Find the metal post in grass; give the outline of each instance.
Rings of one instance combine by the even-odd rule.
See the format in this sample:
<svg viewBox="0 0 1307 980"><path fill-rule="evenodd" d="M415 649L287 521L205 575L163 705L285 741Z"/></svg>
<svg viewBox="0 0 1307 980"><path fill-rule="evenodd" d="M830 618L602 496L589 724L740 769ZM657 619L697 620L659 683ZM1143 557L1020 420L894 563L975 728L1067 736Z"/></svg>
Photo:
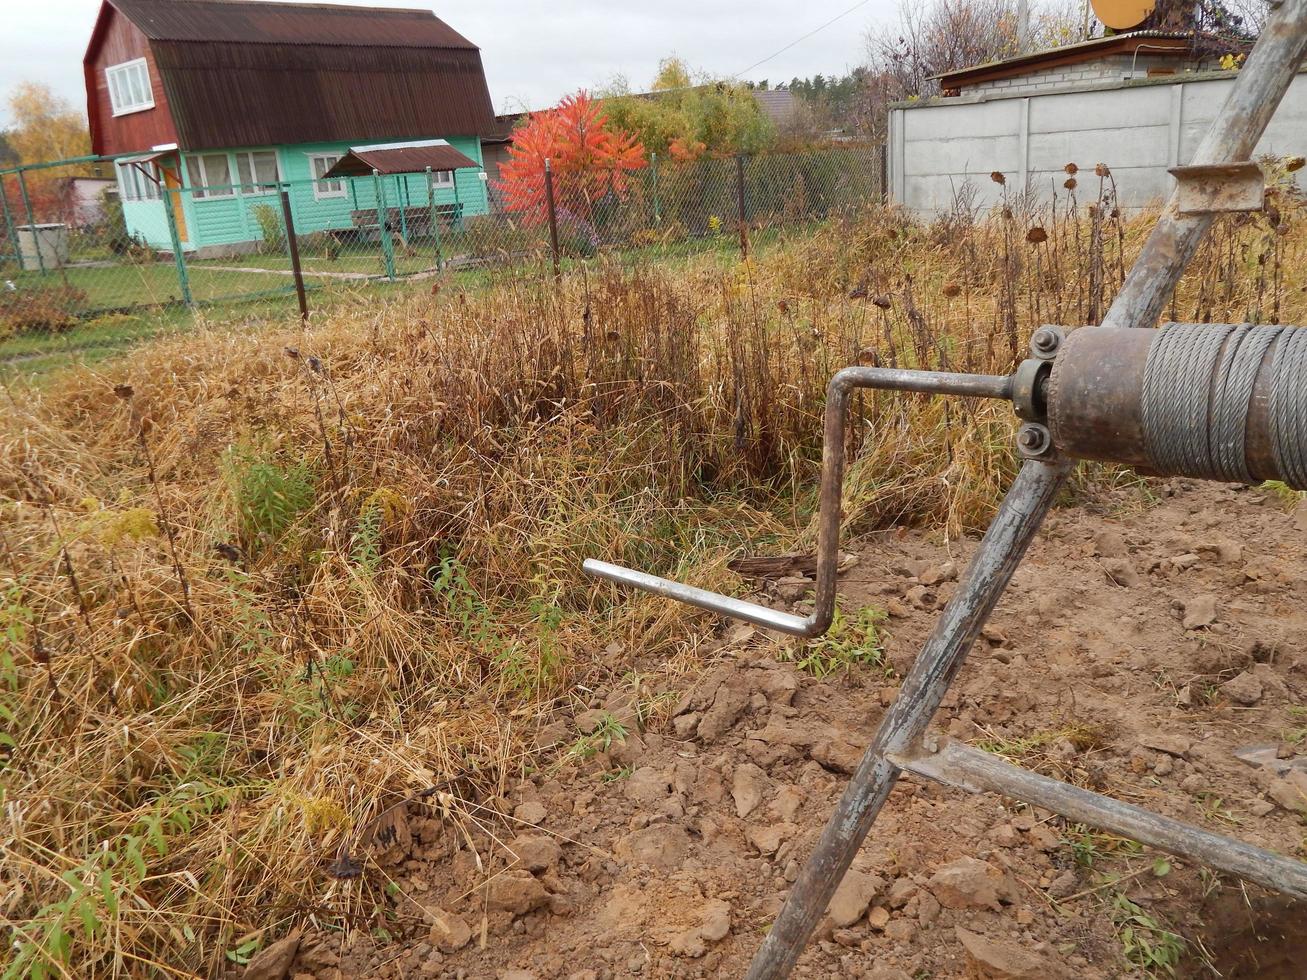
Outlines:
<svg viewBox="0 0 1307 980"><path fill-rule="evenodd" d="M451 178L451 185L453 194L454 210L454 217L455 225L459 231L463 231L463 217L458 185L458 170L449 170Z"/></svg>
<svg viewBox="0 0 1307 980"><path fill-rule="evenodd" d="M443 259L440 232L440 218L435 193L433 168L428 166L425 170L428 199L434 243L437 271L443 271Z"/></svg>
<svg viewBox="0 0 1307 980"><path fill-rule="evenodd" d="M407 175L403 175L404 179L401 186L400 175L396 175L396 193L400 219L402 241L407 248L409 241L409 233L407 221L408 195Z"/></svg>
<svg viewBox="0 0 1307 980"><path fill-rule="evenodd" d="M556 279L560 277L560 259L557 220L551 160L546 158L544 164L544 180L553 267L553 274Z"/></svg>
<svg viewBox="0 0 1307 980"><path fill-rule="evenodd" d="M736 156L736 175L740 247L742 260L747 260L749 255L749 247L746 210L745 172L745 158L742 153Z"/></svg>
<svg viewBox="0 0 1307 980"><path fill-rule="evenodd" d="M40 274L44 276L47 272L44 260L41 237L37 229L23 170L19 169L17 174L21 197L27 218L28 228L31 234ZM20 268L25 268L21 251L21 244L16 241Z"/></svg>
<svg viewBox="0 0 1307 980"><path fill-rule="evenodd" d="M21 271L22 266L21 255L16 229L7 199L7 193L4 186L3 177L0 175L0 208L3 212L7 240L14 253L14 259Z"/></svg>
<svg viewBox="0 0 1307 980"><path fill-rule="evenodd" d="M194 302L189 281L189 276L178 226L176 220L174 194L180 198L181 190L177 188L165 188L163 197L175 267L177 272L179 288L182 302L188 307L194 307Z"/></svg>
<svg viewBox="0 0 1307 980"><path fill-rule="evenodd" d="M652 206L653 218L655 225L661 224L661 212L659 194L659 180L658 157L656 152L650 154L651 162Z"/></svg>
<svg viewBox="0 0 1307 980"><path fill-rule="evenodd" d="M393 244L390 237L388 225L388 216L383 183L378 170L374 169L373 174L376 197L380 243L388 279L393 283L396 279L396 274Z"/></svg>
<svg viewBox="0 0 1307 980"><path fill-rule="evenodd" d="M302 322L308 323L309 312L298 244L294 223L289 191L283 186L279 192L283 214L287 244Z"/></svg>

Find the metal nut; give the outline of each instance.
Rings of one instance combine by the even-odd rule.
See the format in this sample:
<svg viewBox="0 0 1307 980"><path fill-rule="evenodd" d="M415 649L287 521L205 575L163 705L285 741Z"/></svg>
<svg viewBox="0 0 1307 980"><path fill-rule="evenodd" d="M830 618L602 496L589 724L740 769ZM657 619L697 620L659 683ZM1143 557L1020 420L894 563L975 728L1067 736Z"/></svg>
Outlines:
<svg viewBox="0 0 1307 980"><path fill-rule="evenodd" d="M1031 349L1034 354L1041 357L1050 357L1057 351L1061 344L1063 337L1062 332L1058 329L1047 325L1038 329L1031 337Z"/></svg>
<svg viewBox="0 0 1307 980"><path fill-rule="evenodd" d="M1037 423L1027 423L1022 425L1018 433L1017 442L1021 454L1028 458L1039 458L1048 452L1052 445L1051 434L1045 426Z"/></svg>

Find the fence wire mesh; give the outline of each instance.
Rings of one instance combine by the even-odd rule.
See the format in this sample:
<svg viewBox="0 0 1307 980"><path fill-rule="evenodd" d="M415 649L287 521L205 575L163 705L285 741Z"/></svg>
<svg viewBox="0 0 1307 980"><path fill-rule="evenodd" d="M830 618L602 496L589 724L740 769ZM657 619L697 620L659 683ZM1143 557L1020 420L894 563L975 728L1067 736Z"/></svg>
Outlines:
<svg viewBox="0 0 1307 980"><path fill-rule="evenodd" d="M880 147L851 145L802 153L679 162L651 159L645 168L622 175L553 171L550 180L554 206L549 207L542 171L538 191L525 204L483 171L427 172L264 183L237 167L225 176L242 183L204 183L145 164L103 161L92 178L85 162L0 174L0 359L22 353L31 338L75 332L80 342L118 341L134 322L166 320L168 311L263 300L285 303L301 284L306 291L350 289L447 273L475 272L492 277L503 268L536 266L542 273L602 253L631 258L685 255L716 250L728 254L765 246L781 229L815 225L881 199L884 185ZM301 269L299 284L293 266L292 235Z"/></svg>

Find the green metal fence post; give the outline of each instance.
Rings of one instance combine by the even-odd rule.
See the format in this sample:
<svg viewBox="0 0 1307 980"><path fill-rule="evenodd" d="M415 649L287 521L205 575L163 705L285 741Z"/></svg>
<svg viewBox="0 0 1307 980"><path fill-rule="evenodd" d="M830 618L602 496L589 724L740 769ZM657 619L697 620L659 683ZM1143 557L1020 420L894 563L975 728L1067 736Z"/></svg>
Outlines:
<svg viewBox="0 0 1307 980"><path fill-rule="evenodd" d="M438 271L443 271L443 259L440 232L440 218L435 195L433 170L429 165L425 170L429 209L431 218L435 249L436 262Z"/></svg>
<svg viewBox="0 0 1307 980"><path fill-rule="evenodd" d="M0 207L3 211L7 241L13 250L14 260L21 270L22 264L16 229L9 206L2 176L0 176Z"/></svg>
<svg viewBox="0 0 1307 980"><path fill-rule="evenodd" d="M407 192L407 175L403 175L404 179L401 188L400 175L395 175L397 203L399 208L402 240L406 248L409 242L409 234L407 220L408 197Z"/></svg>
<svg viewBox="0 0 1307 980"><path fill-rule="evenodd" d="M41 237L38 233L23 170L19 169L17 173L21 197L24 207L38 263L40 273L43 277L47 272L44 260ZM25 268L21 252L21 244L16 251L18 251L20 268Z"/></svg>
<svg viewBox="0 0 1307 980"><path fill-rule="evenodd" d="M374 169L373 175L377 201L377 209L380 240L387 276L392 283L396 280L396 274L393 244L390 238L388 223L388 210L385 198L384 186L378 170Z"/></svg>
<svg viewBox="0 0 1307 980"><path fill-rule="evenodd" d="M309 312L296 231L294 222L291 198L287 185L279 185L278 192L281 204L289 256L302 323L309 320Z"/></svg>
<svg viewBox="0 0 1307 980"><path fill-rule="evenodd" d="M455 221L457 230L463 231L463 216L458 187L458 174L457 170L450 170L453 191L454 211Z"/></svg>
<svg viewBox="0 0 1307 980"><path fill-rule="evenodd" d="M180 202L181 189L177 188L165 188L162 201L165 209L182 302L189 307L195 307L189 281L189 277L175 214L175 204ZM176 194L177 200L173 201Z"/></svg>
<svg viewBox="0 0 1307 980"><path fill-rule="evenodd" d="M655 151L651 156L651 172L652 190L653 218L655 224L661 224L661 212L659 194L659 178L658 157Z"/></svg>
<svg viewBox="0 0 1307 980"><path fill-rule="evenodd" d="M742 260L747 260L749 255L749 248L746 201L745 180L745 158L742 153L736 156L736 187L738 207L739 236L741 256Z"/></svg>

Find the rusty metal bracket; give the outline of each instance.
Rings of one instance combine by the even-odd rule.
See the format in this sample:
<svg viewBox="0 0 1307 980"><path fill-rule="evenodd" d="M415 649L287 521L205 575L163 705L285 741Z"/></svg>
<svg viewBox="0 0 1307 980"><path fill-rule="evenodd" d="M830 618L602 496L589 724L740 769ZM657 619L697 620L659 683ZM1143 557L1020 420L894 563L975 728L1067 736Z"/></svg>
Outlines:
<svg viewBox="0 0 1307 980"><path fill-rule="evenodd" d="M1265 193L1265 177L1259 165L1253 162L1239 163L1203 164L1170 168L1169 172L1177 179L1177 207L1180 215L1196 215L1259 211L1264 207Z"/></svg>

